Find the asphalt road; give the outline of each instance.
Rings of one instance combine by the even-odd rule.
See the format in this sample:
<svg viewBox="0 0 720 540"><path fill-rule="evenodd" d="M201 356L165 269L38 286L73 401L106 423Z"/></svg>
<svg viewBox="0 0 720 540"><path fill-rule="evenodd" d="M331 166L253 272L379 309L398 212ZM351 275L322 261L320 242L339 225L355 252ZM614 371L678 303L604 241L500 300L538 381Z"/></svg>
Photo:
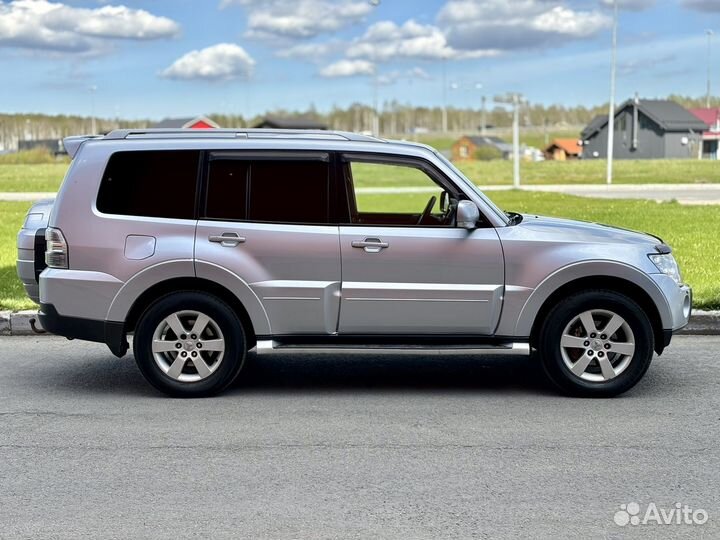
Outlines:
<svg viewBox="0 0 720 540"><path fill-rule="evenodd" d="M101 345L46 338L0 338L0 538L404 538L720 538L720 337L678 337L670 350L654 362L646 378L625 396L607 401L561 398L544 386L530 360L518 358L328 357L250 358L243 380L220 398L189 401L162 398L142 380L130 355L118 361ZM705 525L615 525L614 516L622 504L638 502L642 515L650 502L669 512L677 502L708 512Z"/></svg>

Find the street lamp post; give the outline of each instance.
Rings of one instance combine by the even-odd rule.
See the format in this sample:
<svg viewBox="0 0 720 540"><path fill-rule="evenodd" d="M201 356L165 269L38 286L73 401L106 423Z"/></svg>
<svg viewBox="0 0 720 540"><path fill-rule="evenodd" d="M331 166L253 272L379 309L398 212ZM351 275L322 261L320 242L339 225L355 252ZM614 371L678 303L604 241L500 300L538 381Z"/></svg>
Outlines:
<svg viewBox="0 0 720 540"><path fill-rule="evenodd" d="M88 87L91 94L91 134L94 135L98 132L97 131L95 113L95 95L97 91L98 87L95 85Z"/></svg>
<svg viewBox="0 0 720 540"><path fill-rule="evenodd" d="M444 56L442 59L442 132L443 134L447 133L448 127L447 104L447 83L446 62L447 60Z"/></svg>
<svg viewBox="0 0 720 540"><path fill-rule="evenodd" d="M613 0L613 19L612 42L611 77L610 90L610 98L608 118L608 138L607 161L607 173L606 180L608 185L612 184L613 178L614 136L615 100L616 88L616 72L617 50L618 12L618 0Z"/></svg>
<svg viewBox="0 0 720 540"><path fill-rule="evenodd" d="M714 35L714 31L709 29L706 32L708 40L707 61L707 85L706 104L706 108L710 108L711 104L711 91L712 69L712 39Z"/></svg>
<svg viewBox="0 0 720 540"><path fill-rule="evenodd" d="M503 104L509 104L513 106L513 124L512 128L513 146L513 187L517 189L521 187L520 166L520 150L519 127L520 112L521 106L525 103L525 99L523 95L519 93L512 93L502 97L496 97L494 101Z"/></svg>

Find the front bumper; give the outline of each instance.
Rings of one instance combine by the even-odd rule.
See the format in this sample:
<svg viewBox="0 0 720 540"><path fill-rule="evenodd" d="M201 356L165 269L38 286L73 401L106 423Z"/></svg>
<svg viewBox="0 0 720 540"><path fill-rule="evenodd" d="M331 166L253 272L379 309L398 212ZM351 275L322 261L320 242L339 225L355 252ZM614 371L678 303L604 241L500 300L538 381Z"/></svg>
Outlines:
<svg viewBox="0 0 720 540"><path fill-rule="evenodd" d="M45 330L53 334L73 339L104 343L109 347L112 353L119 357L124 356L128 349L128 345L123 322L119 322L89 319L60 315L53 304L41 303L38 315L42 326Z"/></svg>
<svg viewBox="0 0 720 540"><path fill-rule="evenodd" d="M686 285L678 286L674 280L665 274L652 274L651 276L660 289L667 303L668 311L666 317L663 317L663 330L667 330L675 332L685 327L689 322L692 310L692 290L690 286Z"/></svg>

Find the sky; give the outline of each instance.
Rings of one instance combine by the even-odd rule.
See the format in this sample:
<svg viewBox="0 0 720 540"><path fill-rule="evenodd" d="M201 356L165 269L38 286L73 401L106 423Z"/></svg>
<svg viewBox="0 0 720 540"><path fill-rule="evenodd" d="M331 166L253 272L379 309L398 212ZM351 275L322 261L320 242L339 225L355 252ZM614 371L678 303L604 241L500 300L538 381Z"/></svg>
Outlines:
<svg viewBox="0 0 720 540"><path fill-rule="evenodd" d="M250 116L274 109L304 110L313 105L319 112L357 102L372 105L376 94L379 105L394 100L407 105L478 107L481 99L519 91L532 103L594 106L608 101L613 0L148 0L16 0L0 2L0 112L32 112L137 119L222 113ZM642 98L663 97L672 93L696 96L705 95L708 64L708 30L715 30L710 63L715 94L720 94L720 0L620 0L617 99L621 101L639 93Z"/></svg>

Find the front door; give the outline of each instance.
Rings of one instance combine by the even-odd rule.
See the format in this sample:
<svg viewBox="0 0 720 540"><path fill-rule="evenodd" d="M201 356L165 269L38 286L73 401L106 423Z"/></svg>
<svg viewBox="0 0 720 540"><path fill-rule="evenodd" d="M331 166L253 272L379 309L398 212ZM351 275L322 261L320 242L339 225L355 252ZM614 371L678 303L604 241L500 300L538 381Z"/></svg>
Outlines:
<svg viewBox="0 0 720 540"><path fill-rule="evenodd" d="M336 332L341 274L337 225L329 225L329 176L328 155L315 153L280 155L276 152L271 155L223 152L211 154L208 166L206 195L196 233L196 260L208 262L233 272L241 285L249 287L261 302L268 316L272 334L330 334Z"/></svg>
<svg viewBox="0 0 720 540"><path fill-rule="evenodd" d="M459 334L492 335L497 325L501 311L504 280L504 262L499 238L492 227L482 225L471 231L455 226L454 209L463 194L438 172L425 165L355 155L344 157L342 168L350 198L350 223L340 227L340 243L342 259L342 294L339 323L339 334ZM392 188L402 184L402 189Z"/></svg>

